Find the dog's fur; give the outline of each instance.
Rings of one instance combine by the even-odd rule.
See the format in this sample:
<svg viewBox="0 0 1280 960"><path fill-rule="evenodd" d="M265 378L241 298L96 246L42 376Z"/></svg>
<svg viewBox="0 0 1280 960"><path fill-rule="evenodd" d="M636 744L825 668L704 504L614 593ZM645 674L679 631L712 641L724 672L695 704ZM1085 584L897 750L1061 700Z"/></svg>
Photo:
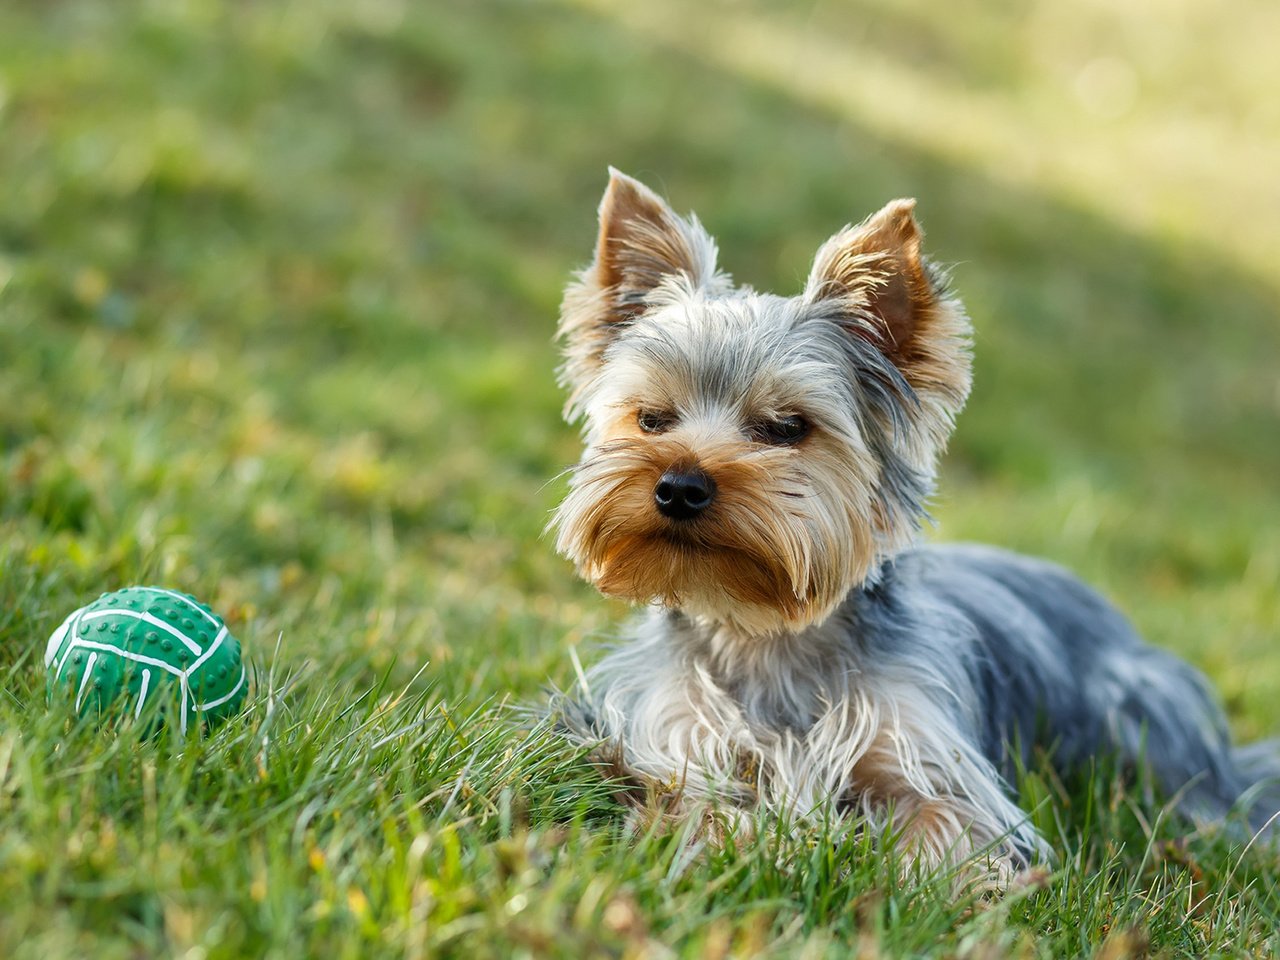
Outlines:
<svg viewBox="0 0 1280 960"><path fill-rule="evenodd" d="M1252 786L1280 772L1274 748L1234 749L1203 677L1172 656L1146 645L1109 603L1060 568L988 547L915 545L941 452L970 388L970 324L941 271L923 257L912 201L896 201L821 246L802 295L787 298L736 287L716 265L716 245L694 217L682 218L639 182L611 170L594 260L566 291L561 319L568 418L584 423L586 448L555 518L559 548L602 592L651 606L626 640L585 675L581 694L560 704L563 726L574 739L594 743L633 780L669 786L679 813L755 808L802 816L835 810L903 831L912 857L943 864L986 849L999 873L1048 849L1010 793L1011 773L1037 743L1052 748L1054 761L1069 768L1102 753L1145 764L1193 816L1224 817L1243 795L1255 799L1251 822L1259 828L1280 804L1280 790ZM713 500L692 518L671 519L655 506L655 487L675 470L710 478Z"/></svg>

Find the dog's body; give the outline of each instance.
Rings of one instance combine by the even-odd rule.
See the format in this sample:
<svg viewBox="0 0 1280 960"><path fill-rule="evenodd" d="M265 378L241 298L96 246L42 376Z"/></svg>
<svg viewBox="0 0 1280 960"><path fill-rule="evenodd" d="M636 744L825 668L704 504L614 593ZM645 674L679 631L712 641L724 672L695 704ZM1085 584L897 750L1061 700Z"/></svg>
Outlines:
<svg viewBox="0 0 1280 960"><path fill-rule="evenodd" d="M999 872L1046 848L1010 795L1010 774L1037 744L1068 768L1103 753L1147 762L1158 781L1196 815L1223 817L1254 782L1280 772L1280 761L1266 751L1234 752L1204 679L1180 661L1143 643L1121 615L1078 580L1051 565L982 547L918 547L914 542L941 450L969 389L968 320L937 269L923 259L910 203L899 201L823 245L803 295L788 299L735 288L715 267L715 246L694 219L682 220L645 187L615 172L603 203L596 259L567 293L562 321L571 417L585 418L587 449L557 516L560 549L604 592L654 604L630 638L587 673L581 697L562 706L565 729L611 756L632 778L666 787L684 813L757 807L804 816L833 808L902 828L913 854L936 863L988 848ZM1274 790L1257 808L1256 827L1274 810Z"/></svg>
<svg viewBox="0 0 1280 960"><path fill-rule="evenodd" d="M874 587L856 589L833 615L799 635L763 641L746 651L675 611L653 609L629 638L590 672L585 696L566 708L565 716L578 739L616 744L625 770L673 788L691 810L705 800L807 815L833 803L884 824L890 811L936 861L990 846L1016 863L1045 850L1025 814L1007 795L1018 765L1036 744L1052 749L1054 763L1073 768L1103 755L1145 760L1167 791L1182 791L1184 809L1205 817L1221 818L1259 775L1233 757L1224 722L1201 677L1178 659L1142 642L1123 617L1094 592L1058 567L988 547L965 545L914 549L897 556Z"/></svg>

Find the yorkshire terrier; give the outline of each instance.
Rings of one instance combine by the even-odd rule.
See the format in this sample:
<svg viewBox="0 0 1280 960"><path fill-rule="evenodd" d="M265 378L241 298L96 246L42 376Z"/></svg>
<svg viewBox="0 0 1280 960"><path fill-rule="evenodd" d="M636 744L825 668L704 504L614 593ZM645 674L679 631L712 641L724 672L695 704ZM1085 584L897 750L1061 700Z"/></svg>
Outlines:
<svg viewBox="0 0 1280 960"><path fill-rule="evenodd" d="M970 323L943 270L924 257L912 200L897 200L821 245L802 293L789 298L738 287L717 266L717 246L694 216L682 218L646 186L614 170L600 206L595 260L566 288L560 324L567 419L582 422L586 447L553 520L558 548L600 592L649 606L623 642L581 677L581 692L560 705L561 723L574 740L595 744L632 782L656 787L676 814L748 824L753 810L792 816L852 815L902 841L908 861L933 866L980 862L998 878L1050 850L1014 797L1014 774L1039 745L1065 770L1106 754L1148 768L1182 813L1217 819L1239 808L1260 831L1280 804L1280 752L1273 743L1234 749L1204 677L1178 659L1143 642L1118 610L1062 568L987 546L917 544L939 457L971 387Z"/></svg>

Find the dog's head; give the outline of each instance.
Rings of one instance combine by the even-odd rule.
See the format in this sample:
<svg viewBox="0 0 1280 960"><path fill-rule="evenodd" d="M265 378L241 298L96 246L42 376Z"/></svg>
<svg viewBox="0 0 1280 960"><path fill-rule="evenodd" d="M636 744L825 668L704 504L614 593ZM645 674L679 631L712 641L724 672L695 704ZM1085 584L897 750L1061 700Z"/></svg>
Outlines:
<svg viewBox="0 0 1280 960"><path fill-rule="evenodd" d="M716 245L694 217L681 218L643 184L614 171L599 209L600 231L593 261L566 290L559 331L566 351L561 378L570 391L566 417L583 422L586 448L555 518L559 548L603 593L642 602L656 601L754 635L798 629L825 618L846 594L914 538L933 485L936 463L970 387L969 324L960 303L948 296L941 273L922 258L912 201L896 200L857 226L841 230L819 249L803 293L787 298L736 287L716 266Z"/></svg>

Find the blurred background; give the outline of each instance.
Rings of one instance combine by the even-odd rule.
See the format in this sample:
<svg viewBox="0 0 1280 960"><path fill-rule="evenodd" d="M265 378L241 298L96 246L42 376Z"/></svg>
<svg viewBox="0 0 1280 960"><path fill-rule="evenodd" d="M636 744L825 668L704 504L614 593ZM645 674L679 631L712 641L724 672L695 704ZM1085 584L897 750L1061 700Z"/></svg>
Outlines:
<svg viewBox="0 0 1280 960"><path fill-rule="evenodd" d="M536 2L532 0L91 3L11 0L0 7L0 552L6 553L0 622L8 638L41 637L84 597L130 582L164 581L209 599L248 643L329 669L408 678L423 662L449 697L530 699L572 676L568 648L608 638L626 612L581 586L541 532L579 447L560 417L552 337L563 281L589 258L607 163L640 177L710 227L735 278L762 289L798 291L818 244L895 196L915 196L933 256L949 264L977 328L976 388L944 466L933 537L988 540L1068 563L1118 601L1148 635L1211 672L1241 734L1280 731L1280 232L1279 6L1270 2L963 0Z"/></svg>

